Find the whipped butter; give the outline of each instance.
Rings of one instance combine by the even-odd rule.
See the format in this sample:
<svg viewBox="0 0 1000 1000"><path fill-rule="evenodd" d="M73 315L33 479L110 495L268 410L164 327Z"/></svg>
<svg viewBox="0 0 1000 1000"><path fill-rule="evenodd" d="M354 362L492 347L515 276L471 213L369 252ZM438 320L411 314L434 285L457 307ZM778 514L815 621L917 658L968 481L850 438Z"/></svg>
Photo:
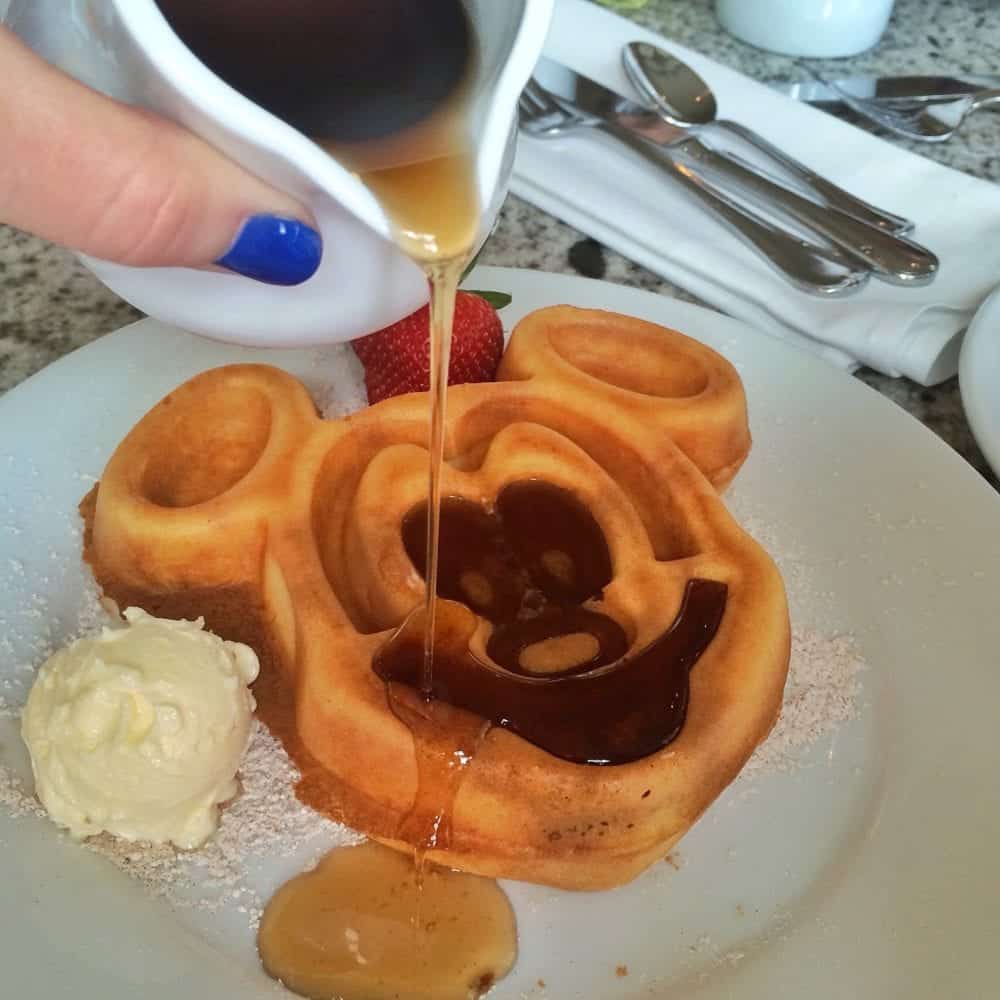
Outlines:
<svg viewBox="0 0 1000 1000"><path fill-rule="evenodd" d="M258 656L246 645L223 640L204 630L204 621L177 621L155 618L136 608L127 609L123 627L104 628L99 635L78 640L53 655L40 669L22 715L22 735L30 754L38 796L53 820L79 839L105 831L127 839L173 843L182 848L196 848L213 834L218 824L218 805L233 797L238 788L235 775L248 743L254 700L248 686L258 674Z"/></svg>

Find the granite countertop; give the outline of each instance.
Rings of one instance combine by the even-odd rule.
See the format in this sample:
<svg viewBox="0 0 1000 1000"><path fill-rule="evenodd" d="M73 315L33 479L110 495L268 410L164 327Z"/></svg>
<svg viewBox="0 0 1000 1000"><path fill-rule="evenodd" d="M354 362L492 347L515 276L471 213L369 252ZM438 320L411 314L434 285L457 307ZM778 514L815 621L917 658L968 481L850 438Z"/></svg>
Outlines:
<svg viewBox="0 0 1000 1000"><path fill-rule="evenodd" d="M101 285L69 252L11 228L0 226L0 393L71 350L138 318L140 314ZM881 43L871 51L847 60L830 60L825 68L839 76L862 73L996 72L998 48L994 33L984 29L995 8L993 0L897 0L892 22ZM505 205L496 231L483 252L482 262L599 277L696 302L692 296L618 255L602 248L570 227L513 196ZM791 58L765 53L737 41L720 29L710 0L652 0L629 17L752 77L763 80L803 78ZM956 378L931 389L863 370L857 376L922 420L996 485L970 433L962 409ZM957 136L943 145L908 144L910 148L941 163L993 181L1000 181L1000 157L994 154L1000 140L1000 115L982 114L971 119Z"/></svg>

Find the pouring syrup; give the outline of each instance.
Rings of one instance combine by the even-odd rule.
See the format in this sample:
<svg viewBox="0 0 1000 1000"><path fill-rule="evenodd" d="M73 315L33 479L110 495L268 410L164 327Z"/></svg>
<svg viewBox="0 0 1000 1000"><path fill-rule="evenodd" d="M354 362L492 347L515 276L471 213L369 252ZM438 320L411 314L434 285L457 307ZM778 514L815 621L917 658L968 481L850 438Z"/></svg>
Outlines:
<svg viewBox="0 0 1000 1000"><path fill-rule="evenodd" d="M393 223L398 246L423 269L430 287L430 412L428 497L429 501L426 541L426 597L424 613L424 665L420 687L425 698L430 699L432 687L441 497L441 472L444 454L444 429L453 318L457 288L474 248L480 220L473 157L468 148L424 161L362 174L364 181L375 194ZM457 130L455 122L445 126Z"/></svg>

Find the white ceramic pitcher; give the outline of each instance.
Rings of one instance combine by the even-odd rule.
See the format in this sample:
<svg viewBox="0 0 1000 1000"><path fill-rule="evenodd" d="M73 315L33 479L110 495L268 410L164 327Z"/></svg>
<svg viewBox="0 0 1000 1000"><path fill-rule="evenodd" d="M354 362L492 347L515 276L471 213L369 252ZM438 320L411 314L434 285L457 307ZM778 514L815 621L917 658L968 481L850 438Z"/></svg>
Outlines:
<svg viewBox="0 0 1000 1000"><path fill-rule="evenodd" d="M424 276L390 241L388 220L364 184L301 133L242 96L198 61L176 36L153 0L11 0L4 22L40 55L89 85L117 99L145 107L177 121L268 182L310 206L324 240L323 263L306 283L290 288L265 285L237 275L178 268L130 268L91 258L83 260L113 291L153 317L214 338L256 346L312 345L347 340L387 325L417 308L428 297ZM517 100L544 42L553 0L465 0L481 55L472 113L484 239L503 201L512 161Z"/></svg>

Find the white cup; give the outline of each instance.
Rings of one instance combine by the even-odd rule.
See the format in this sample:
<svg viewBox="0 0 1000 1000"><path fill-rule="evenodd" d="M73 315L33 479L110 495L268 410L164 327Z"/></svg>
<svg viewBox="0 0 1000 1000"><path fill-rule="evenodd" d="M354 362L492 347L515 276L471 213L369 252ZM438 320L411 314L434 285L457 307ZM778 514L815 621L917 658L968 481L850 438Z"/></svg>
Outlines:
<svg viewBox="0 0 1000 1000"><path fill-rule="evenodd" d="M871 48L879 41L888 23L895 0L716 0L716 15L724 28L736 37L754 46L783 54L811 57L841 57L853 55Z"/></svg>

